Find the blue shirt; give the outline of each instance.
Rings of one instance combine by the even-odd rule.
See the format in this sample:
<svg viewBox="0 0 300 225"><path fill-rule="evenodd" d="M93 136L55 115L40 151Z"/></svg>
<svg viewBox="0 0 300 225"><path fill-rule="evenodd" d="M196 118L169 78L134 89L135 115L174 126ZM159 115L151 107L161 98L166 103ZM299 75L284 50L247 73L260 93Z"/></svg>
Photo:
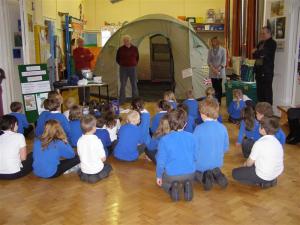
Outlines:
<svg viewBox="0 0 300 225"><path fill-rule="evenodd" d="M170 100L168 101L172 108L173 109L177 109L177 103L175 102L176 101Z"/></svg>
<svg viewBox="0 0 300 225"><path fill-rule="evenodd" d="M51 114L50 113L49 111L43 111L39 116L37 122L37 124L35 129L35 133L37 137L41 136L44 130L45 118L46 120L47 115Z"/></svg>
<svg viewBox="0 0 300 225"><path fill-rule="evenodd" d="M187 123L184 129L184 130L188 132L193 133L194 130L196 126L195 119L189 115L188 114Z"/></svg>
<svg viewBox="0 0 300 225"><path fill-rule="evenodd" d="M58 112L49 112L51 113L47 115L45 119L45 123L46 122L49 120L57 120L59 122L67 136L70 141L70 135L71 137L69 122L66 117L62 113Z"/></svg>
<svg viewBox="0 0 300 225"><path fill-rule="evenodd" d="M223 165L223 160L224 154L229 148L229 139L227 130L225 126L217 121L209 120L197 126L193 134L196 141L196 170L202 172L216 168L216 167L221 168Z"/></svg>
<svg viewBox="0 0 300 225"><path fill-rule="evenodd" d="M286 136L282 129L280 127L279 129L275 134L275 136L279 142L283 145L285 144L286 140Z"/></svg>
<svg viewBox="0 0 300 225"><path fill-rule="evenodd" d="M157 129L159 125L160 120L163 116L167 114L167 112L165 111L161 111L159 112L155 115L154 116L152 119L152 125L150 129L152 133L156 133L155 132Z"/></svg>
<svg viewBox="0 0 300 225"><path fill-rule="evenodd" d="M77 143L80 137L83 135L80 123L80 120L71 120L73 121L69 121L70 133L70 138L69 140L72 147L77 147Z"/></svg>
<svg viewBox="0 0 300 225"><path fill-rule="evenodd" d="M156 174L157 178L162 178L163 173L165 173L169 176L178 176L183 175L190 174L195 172L195 152L196 148L195 141L192 134L185 131L171 131L170 133L161 138L159 142L157 155L156 156L157 163L156 170Z"/></svg>
<svg viewBox="0 0 300 225"><path fill-rule="evenodd" d="M43 149L42 148L42 144L40 140L39 139L35 139L33 147L33 171L35 175L40 177L47 178L51 177L52 176L56 173L58 165L60 164L60 159L61 157L69 159L74 157L76 155L75 154L72 148L69 144L67 144L60 140L53 141L49 144L47 148Z"/></svg>
<svg viewBox="0 0 300 225"><path fill-rule="evenodd" d="M240 125L240 127L238 136L238 140L237 142L241 144L244 137L247 137L249 139L254 139L252 140L257 141L261 136L259 132L259 128L260 126L257 120L255 120L254 127L254 128L250 131L246 129L244 120L243 120Z"/></svg>
<svg viewBox="0 0 300 225"><path fill-rule="evenodd" d="M141 141L142 137L140 130L138 126L127 123L127 124L121 126L121 127L118 134L118 142L114 150L114 156L118 159L126 161L134 161L138 159L139 155L138 148L137 150L138 145Z"/></svg>
<svg viewBox="0 0 300 225"><path fill-rule="evenodd" d="M19 133L23 134L24 132L24 128L28 128L29 126L29 124L25 115L21 113L17 112L13 112L9 114L12 115L16 117L18 124L18 128L17 133Z"/></svg>
<svg viewBox="0 0 300 225"><path fill-rule="evenodd" d="M188 108L188 115L194 118L195 119L197 119L199 116L199 108L198 101L194 99L187 99L185 100L184 100L183 104L187 106Z"/></svg>
<svg viewBox="0 0 300 225"><path fill-rule="evenodd" d="M242 109L246 107L246 105L244 101L242 100L239 101L239 105L238 107L237 101L232 101L230 104L228 108L228 112L230 116L234 119L240 119L241 117L241 113Z"/></svg>
<svg viewBox="0 0 300 225"><path fill-rule="evenodd" d="M150 124L150 113L148 111L144 110L143 110L140 115L141 119L141 121L139 125L137 126L141 129L142 137L142 144L144 144L149 136L150 136L149 132Z"/></svg>
<svg viewBox="0 0 300 225"><path fill-rule="evenodd" d="M161 137L154 137L150 138L148 142L146 144L147 149L150 151L154 151L158 149L159 142L163 136L159 136Z"/></svg>
<svg viewBox="0 0 300 225"><path fill-rule="evenodd" d="M111 146L112 142L111 144L111 140L109 134L109 133L106 129L102 128L97 128L95 134L101 141L103 145L105 150L106 156L108 156L108 147Z"/></svg>

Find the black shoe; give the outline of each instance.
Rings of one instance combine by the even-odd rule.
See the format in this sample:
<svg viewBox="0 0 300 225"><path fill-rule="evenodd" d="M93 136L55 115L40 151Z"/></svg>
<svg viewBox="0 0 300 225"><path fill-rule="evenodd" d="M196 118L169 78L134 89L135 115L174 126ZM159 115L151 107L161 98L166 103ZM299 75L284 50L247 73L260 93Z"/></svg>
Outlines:
<svg viewBox="0 0 300 225"><path fill-rule="evenodd" d="M203 177L203 186L205 191L208 191L212 189L213 185L213 179L214 181L213 175L211 170L208 170L204 172Z"/></svg>
<svg viewBox="0 0 300 225"><path fill-rule="evenodd" d="M221 171L219 168L216 168L212 170L212 172L214 179L218 185L222 188L226 188L228 184L227 178L226 177Z"/></svg>
<svg viewBox="0 0 300 225"><path fill-rule="evenodd" d="M199 171L196 171L195 176L195 180L201 184L202 184L203 178L203 173Z"/></svg>
<svg viewBox="0 0 300 225"><path fill-rule="evenodd" d="M277 184L277 179L275 179L273 180L268 182L260 183L260 187L263 189L265 189L276 186Z"/></svg>
<svg viewBox="0 0 300 225"><path fill-rule="evenodd" d="M185 181L184 184L184 197L185 201L191 201L193 198L193 189L192 182L188 180L189 181Z"/></svg>
<svg viewBox="0 0 300 225"><path fill-rule="evenodd" d="M170 195L170 196L173 202L174 201L179 201L180 199L180 185L178 181L174 181L171 186Z"/></svg>

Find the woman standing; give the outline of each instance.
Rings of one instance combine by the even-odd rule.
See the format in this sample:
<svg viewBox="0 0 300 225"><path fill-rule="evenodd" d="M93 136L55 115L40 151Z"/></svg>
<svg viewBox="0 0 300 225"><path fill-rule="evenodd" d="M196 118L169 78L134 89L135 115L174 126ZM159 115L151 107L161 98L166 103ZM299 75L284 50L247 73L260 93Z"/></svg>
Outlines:
<svg viewBox="0 0 300 225"><path fill-rule="evenodd" d="M225 78L226 55L226 51L225 48L221 47L219 42L218 37L212 37L211 42L212 48L209 50L208 55L207 63L209 67L209 76L212 82L212 85L215 90L216 95L215 96L220 104L221 104L222 92L222 79Z"/></svg>

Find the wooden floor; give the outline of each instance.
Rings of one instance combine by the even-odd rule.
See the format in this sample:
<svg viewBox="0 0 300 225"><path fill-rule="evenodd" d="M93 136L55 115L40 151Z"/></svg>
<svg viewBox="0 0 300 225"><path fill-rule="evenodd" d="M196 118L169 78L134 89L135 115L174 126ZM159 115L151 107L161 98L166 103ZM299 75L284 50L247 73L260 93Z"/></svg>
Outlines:
<svg viewBox="0 0 300 225"><path fill-rule="evenodd" d="M237 127L226 123L230 136L230 151L226 154L224 172L229 180L229 187L224 191L215 186L212 191L206 192L198 185L194 186L194 200L188 203L183 201L176 203L171 202L169 196L156 186L155 179L155 166L142 157L139 161L132 163L118 162L111 157L108 161L113 165L113 170L109 178L93 185L80 182L76 174L64 175L58 178L50 180L39 179L32 174L24 178L13 181L0 181L0 224L84 224L189 224L199 224L203 225L210 224L217 225L221 224L262 225L266 224L279 225L300 224L300 147L285 145L285 171L279 179L278 185L274 188L263 190L259 188L241 185L233 181L231 174L232 168L239 166L243 163L242 153L234 146L237 134ZM153 104L147 105L153 113Z"/></svg>

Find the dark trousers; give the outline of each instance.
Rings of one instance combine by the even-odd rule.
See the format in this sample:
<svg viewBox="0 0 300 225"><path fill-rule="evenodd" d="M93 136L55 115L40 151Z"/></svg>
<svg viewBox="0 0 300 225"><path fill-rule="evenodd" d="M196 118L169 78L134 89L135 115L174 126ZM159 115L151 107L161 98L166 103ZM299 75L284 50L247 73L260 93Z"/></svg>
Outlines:
<svg viewBox="0 0 300 225"><path fill-rule="evenodd" d="M0 180L10 180L17 179L23 177L27 175L33 170L32 165L33 161L32 152L28 154L26 160L24 161L22 161L22 166L23 166L19 172L12 174L0 174Z"/></svg>
<svg viewBox="0 0 300 225"><path fill-rule="evenodd" d="M145 151L145 153L152 162L156 165L156 158L157 150L151 150L151 151L146 148Z"/></svg>
<svg viewBox="0 0 300 225"><path fill-rule="evenodd" d="M131 86L132 90L132 96L133 98L138 97L137 77L136 68L137 67L124 67L120 66L119 74L120 76L120 89L119 100L120 104L124 103L126 99L126 95L125 91L128 78L130 79Z"/></svg>
<svg viewBox="0 0 300 225"><path fill-rule="evenodd" d="M168 175L164 173L162 179L162 187L168 194L172 185L172 183L176 181L181 183L189 180L189 181L193 182L194 180L195 175L194 173L190 174L175 176L168 176Z"/></svg>
<svg viewBox="0 0 300 225"><path fill-rule="evenodd" d="M221 106L221 100L223 92L222 91L222 78L211 78L213 89L214 87L215 92L215 96L218 101L220 104Z"/></svg>
<svg viewBox="0 0 300 225"><path fill-rule="evenodd" d="M253 139L245 137L242 141L242 152L244 157L247 158L248 158L251 152L253 146L255 142Z"/></svg>
<svg viewBox="0 0 300 225"><path fill-rule="evenodd" d="M267 102L271 104L272 106L273 102L273 93L272 89L273 75L269 74L271 75L260 74L262 75L256 75L256 82L257 94L257 98L258 102Z"/></svg>
<svg viewBox="0 0 300 225"><path fill-rule="evenodd" d="M56 173L52 176L48 178L55 178L61 175L68 170L80 163L80 160L77 154L74 158L70 159L61 160L59 165L58 165Z"/></svg>
<svg viewBox="0 0 300 225"><path fill-rule="evenodd" d="M33 126L30 124L27 129L26 127L24 130L24 136L27 137L29 136L27 135L30 135L33 130Z"/></svg>
<svg viewBox="0 0 300 225"><path fill-rule="evenodd" d="M232 170L232 177L239 182L244 184L251 185L259 185L261 184L271 182L262 179L256 175L255 168L255 166L251 166L253 167L242 167L236 168Z"/></svg>
<svg viewBox="0 0 300 225"><path fill-rule="evenodd" d="M89 104L90 92L90 88L88 87L81 87L79 88L78 89L79 104L81 105L85 105L82 103ZM81 71L76 71L76 73L79 79L83 79L83 76Z"/></svg>
<svg viewBox="0 0 300 225"><path fill-rule="evenodd" d="M111 165L107 163L104 163L104 167L103 168L99 173L95 174L87 174L80 171L79 174L80 179L85 182L91 183L95 183L109 176L110 173L112 169Z"/></svg>
<svg viewBox="0 0 300 225"><path fill-rule="evenodd" d="M287 113L288 115L288 120L290 132L288 136L290 138L294 137L296 138L300 138L300 108L290 108Z"/></svg>

